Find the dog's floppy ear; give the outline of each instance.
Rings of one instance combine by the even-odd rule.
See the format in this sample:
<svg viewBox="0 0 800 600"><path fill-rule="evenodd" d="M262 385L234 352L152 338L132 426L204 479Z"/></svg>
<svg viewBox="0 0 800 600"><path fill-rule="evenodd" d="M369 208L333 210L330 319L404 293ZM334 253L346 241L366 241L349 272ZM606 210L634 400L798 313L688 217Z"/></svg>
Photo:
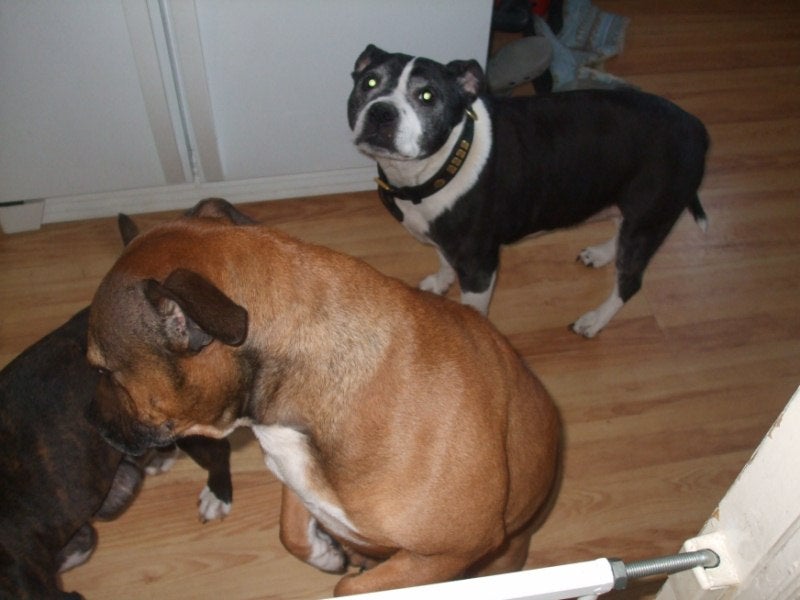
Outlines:
<svg viewBox="0 0 800 600"><path fill-rule="evenodd" d="M118 227L124 246L127 246L139 233L139 228L131 218L125 214L119 212L117 221L118 223Z"/></svg>
<svg viewBox="0 0 800 600"><path fill-rule="evenodd" d="M235 225L245 225L256 224L255 220L237 210L231 203L222 198L208 198L201 201L192 208L185 212L183 216L195 218L215 218L224 219Z"/></svg>
<svg viewBox="0 0 800 600"><path fill-rule="evenodd" d="M246 340L248 325L248 312L234 302L215 286L201 275L186 269L177 269L170 274L162 284L152 278L144 282L144 294L162 320L169 348L177 353L197 353L215 339L231 346L239 346Z"/></svg>
<svg viewBox="0 0 800 600"><path fill-rule="evenodd" d="M449 63L446 66L449 72L455 76L464 93L471 103L484 91L485 83L485 75L479 63L474 60L457 60Z"/></svg>
<svg viewBox="0 0 800 600"><path fill-rule="evenodd" d="M381 61L390 55L389 53L379 48L372 44L369 44L361 54L356 61L352 75L354 79L363 72L371 65Z"/></svg>

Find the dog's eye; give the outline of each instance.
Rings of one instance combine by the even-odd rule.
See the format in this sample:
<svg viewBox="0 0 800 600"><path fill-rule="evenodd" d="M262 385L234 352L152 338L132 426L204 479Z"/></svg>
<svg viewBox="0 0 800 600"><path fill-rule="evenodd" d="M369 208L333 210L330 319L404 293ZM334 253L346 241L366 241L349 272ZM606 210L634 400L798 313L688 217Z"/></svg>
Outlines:
<svg viewBox="0 0 800 600"><path fill-rule="evenodd" d="M426 103L424 104L429 104L433 102L435 97L434 93L429 89L426 88L420 91L418 96L421 102Z"/></svg>
<svg viewBox="0 0 800 600"><path fill-rule="evenodd" d="M98 374L102 377L110 376L110 372L108 369L101 367L97 367L95 368Z"/></svg>
<svg viewBox="0 0 800 600"><path fill-rule="evenodd" d="M379 84L379 79L374 76L370 76L365 79L363 83L364 89L367 90L376 88Z"/></svg>

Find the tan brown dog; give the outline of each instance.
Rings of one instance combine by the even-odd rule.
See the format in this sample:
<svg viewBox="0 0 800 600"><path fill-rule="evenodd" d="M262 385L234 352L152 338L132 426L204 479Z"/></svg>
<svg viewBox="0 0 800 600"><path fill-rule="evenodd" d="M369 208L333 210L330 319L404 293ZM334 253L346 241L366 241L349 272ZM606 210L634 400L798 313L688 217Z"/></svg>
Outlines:
<svg viewBox="0 0 800 600"><path fill-rule="evenodd" d="M341 578L334 591L338 596L520 569L526 560L534 517L551 489L556 469L559 425L550 396L501 334L475 310L411 288L356 259L247 222L229 205L216 201L198 206L193 215L157 227L134 239L101 284L92 304L88 357L104 373L96 401L106 437L131 453L193 433L221 437L243 424L252 427L264 451L268 468L284 483L280 539L294 555L324 570L343 572L348 561L372 568Z"/></svg>

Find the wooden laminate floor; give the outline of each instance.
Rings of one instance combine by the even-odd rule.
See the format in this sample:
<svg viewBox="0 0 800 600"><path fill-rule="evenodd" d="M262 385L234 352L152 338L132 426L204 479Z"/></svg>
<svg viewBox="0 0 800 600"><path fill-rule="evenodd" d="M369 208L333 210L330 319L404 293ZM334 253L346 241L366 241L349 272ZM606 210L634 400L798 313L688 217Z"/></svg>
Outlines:
<svg viewBox="0 0 800 600"><path fill-rule="evenodd" d="M574 261L581 247L610 238L612 223L601 221L521 242L505 251L490 317L524 355L555 396L566 426L564 485L552 515L532 542L529 566L542 566L608 556L632 560L673 552L700 528L800 382L800 6L792 0L759 2L603 0L597 5L631 17L625 51L607 65L609 71L639 86L671 98L706 121L713 142L701 198L711 221L706 235L685 214L647 271L643 289L595 340L584 340L567 331L567 324L605 299L613 282L611 269L591 270ZM233 434L234 507L225 522L198 523L195 504L204 473L185 457L169 473L149 479L132 508L116 521L99 524L100 544L90 562L64 575L65 588L79 590L90 599L147 598L321 598L330 594L337 577L317 572L286 554L277 536L279 486L263 465L260 450L248 430ZM0 236L0 366L88 303L98 283L122 248L113 219L47 225L37 232ZM414 241L383 209L374 192L244 205L250 215L302 238L361 257L384 272L413 284L437 267L434 251ZM657 580L641 582L608 598L651 598L661 583ZM139 216L143 228L173 215Z"/></svg>

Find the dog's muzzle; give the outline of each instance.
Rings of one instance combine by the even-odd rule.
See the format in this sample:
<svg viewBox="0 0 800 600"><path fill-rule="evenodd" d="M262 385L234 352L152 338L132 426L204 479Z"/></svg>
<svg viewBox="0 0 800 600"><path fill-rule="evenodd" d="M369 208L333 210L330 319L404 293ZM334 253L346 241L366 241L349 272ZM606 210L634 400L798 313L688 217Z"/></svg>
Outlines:
<svg viewBox="0 0 800 600"><path fill-rule="evenodd" d="M356 140L356 144L363 144L392 151L395 150L395 136L400 118L400 114L396 106L388 102L374 102L367 110L364 116L361 131Z"/></svg>

